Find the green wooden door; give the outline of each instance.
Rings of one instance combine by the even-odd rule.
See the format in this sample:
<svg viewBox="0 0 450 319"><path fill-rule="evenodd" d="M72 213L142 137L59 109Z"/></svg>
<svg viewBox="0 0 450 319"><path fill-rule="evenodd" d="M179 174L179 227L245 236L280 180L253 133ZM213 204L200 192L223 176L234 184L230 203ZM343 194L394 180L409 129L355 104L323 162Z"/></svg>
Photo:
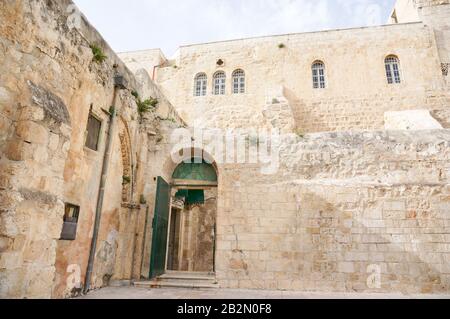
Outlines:
<svg viewBox="0 0 450 319"><path fill-rule="evenodd" d="M152 226L153 227L152 245L150 267L150 280L165 273L166 254L167 244L168 228L170 204L170 186L162 177L158 177L155 207L155 212Z"/></svg>

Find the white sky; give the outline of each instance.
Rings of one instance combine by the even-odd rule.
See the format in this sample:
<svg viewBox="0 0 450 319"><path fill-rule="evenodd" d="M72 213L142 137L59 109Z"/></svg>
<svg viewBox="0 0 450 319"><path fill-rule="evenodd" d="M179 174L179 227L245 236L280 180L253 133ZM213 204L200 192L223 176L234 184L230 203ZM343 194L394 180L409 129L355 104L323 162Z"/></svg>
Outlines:
<svg viewBox="0 0 450 319"><path fill-rule="evenodd" d="M116 52L161 48L166 56L171 56L180 45L208 42L255 36L279 34L385 24L396 0L126 0L73 0L79 8L99 31Z"/></svg>

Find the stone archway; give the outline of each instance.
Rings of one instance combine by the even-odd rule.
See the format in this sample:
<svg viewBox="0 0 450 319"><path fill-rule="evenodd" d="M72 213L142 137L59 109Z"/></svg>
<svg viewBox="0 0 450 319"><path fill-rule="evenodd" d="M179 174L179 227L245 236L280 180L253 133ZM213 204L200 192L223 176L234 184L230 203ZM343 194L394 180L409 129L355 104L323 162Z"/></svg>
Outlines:
<svg viewBox="0 0 450 319"><path fill-rule="evenodd" d="M212 164L206 163L201 157L179 164L172 175L172 205L170 222L167 266L167 270L214 273L215 269L216 225L217 215L217 186L218 180L216 171Z"/></svg>
<svg viewBox="0 0 450 319"><path fill-rule="evenodd" d="M140 278L139 266L140 262L139 249L137 248L139 240L137 237L138 230L141 222L140 217L142 214L140 205L136 204L135 191L135 175L133 161L131 137L127 122L122 117L118 123L118 134L122 164L122 178L121 207L119 214L118 247L117 251L114 276L112 280L119 281L127 281Z"/></svg>
<svg viewBox="0 0 450 319"><path fill-rule="evenodd" d="M213 157L203 150L187 147L175 153L164 163L164 171L168 173L164 177L169 187L169 197L168 218L164 225L160 225L156 228L161 227L164 238L155 236L155 227L153 231L150 268L150 277L156 273L164 273L161 264L155 256L166 256L165 265L165 273L181 272L214 273L215 269L216 235L216 230L218 190L218 169ZM198 165L193 171L189 171L187 161L198 157L208 168L205 174L199 174ZM164 196L157 191L156 203L161 203L162 199L159 195ZM167 246L161 252L161 240L167 242ZM154 218L160 221L158 208L156 208ZM166 209L162 206L161 213L165 214ZM179 169L184 165L184 169Z"/></svg>

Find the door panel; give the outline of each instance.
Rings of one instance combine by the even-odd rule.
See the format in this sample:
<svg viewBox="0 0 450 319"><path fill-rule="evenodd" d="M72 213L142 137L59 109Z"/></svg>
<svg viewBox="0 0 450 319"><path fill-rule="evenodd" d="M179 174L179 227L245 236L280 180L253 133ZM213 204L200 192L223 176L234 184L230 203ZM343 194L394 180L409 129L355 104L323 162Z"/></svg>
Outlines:
<svg viewBox="0 0 450 319"><path fill-rule="evenodd" d="M152 245L150 267L150 280L165 273L165 269L168 229L170 202L170 186L162 177L158 177L155 207L155 212L152 226L153 227Z"/></svg>

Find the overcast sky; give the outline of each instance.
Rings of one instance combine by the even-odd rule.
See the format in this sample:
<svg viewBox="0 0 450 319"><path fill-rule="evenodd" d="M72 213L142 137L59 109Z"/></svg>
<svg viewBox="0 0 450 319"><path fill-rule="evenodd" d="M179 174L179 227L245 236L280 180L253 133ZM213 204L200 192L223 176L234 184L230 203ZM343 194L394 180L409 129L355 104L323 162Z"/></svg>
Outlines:
<svg viewBox="0 0 450 319"><path fill-rule="evenodd" d="M116 52L120 52L156 48L161 48L169 58L180 45L199 43L247 37L354 27L385 24L396 0L126 0L74 0L79 8L99 31Z"/></svg>

